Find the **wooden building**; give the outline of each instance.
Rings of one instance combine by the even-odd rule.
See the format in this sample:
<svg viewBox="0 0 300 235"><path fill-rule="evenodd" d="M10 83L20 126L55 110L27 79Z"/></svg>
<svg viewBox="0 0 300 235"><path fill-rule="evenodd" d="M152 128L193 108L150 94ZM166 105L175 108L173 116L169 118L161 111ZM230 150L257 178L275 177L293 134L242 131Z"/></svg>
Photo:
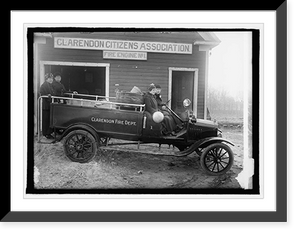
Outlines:
<svg viewBox="0 0 300 235"><path fill-rule="evenodd" d="M183 99L188 98L192 101L192 106L197 118L206 119L206 95L208 76L208 69L209 51L220 43L219 39L212 33L191 31L171 31L163 32L143 31L131 32L127 31L113 32L107 31L105 32L68 32L34 33L34 89L35 101L39 97L39 86L44 82L44 75L48 72L60 72L62 76L62 82L67 90L90 94L94 94L114 97L116 86L120 90L129 91L135 86L146 92L151 83L159 84L162 88L162 97L163 101L171 100L169 104L174 111L179 112L183 109L182 104Z"/></svg>

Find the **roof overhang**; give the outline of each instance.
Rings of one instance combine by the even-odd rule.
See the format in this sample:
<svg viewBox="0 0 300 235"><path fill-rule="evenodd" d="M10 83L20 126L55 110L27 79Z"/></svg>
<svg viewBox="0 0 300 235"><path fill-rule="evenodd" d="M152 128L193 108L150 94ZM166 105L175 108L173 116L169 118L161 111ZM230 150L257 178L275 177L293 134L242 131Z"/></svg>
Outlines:
<svg viewBox="0 0 300 235"><path fill-rule="evenodd" d="M41 33L37 32L35 33L34 34L34 43L39 44L46 44L46 38L52 38L52 33Z"/></svg>
<svg viewBox="0 0 300 235"><path fill-rule="evenodd" d="M219 45L221 42L220 40L214 33L210 32L198 32L198 34L205 40L199 40L194 42L194 45L198 45L200 51L205 50L210 50L215 47Z"/></svg>

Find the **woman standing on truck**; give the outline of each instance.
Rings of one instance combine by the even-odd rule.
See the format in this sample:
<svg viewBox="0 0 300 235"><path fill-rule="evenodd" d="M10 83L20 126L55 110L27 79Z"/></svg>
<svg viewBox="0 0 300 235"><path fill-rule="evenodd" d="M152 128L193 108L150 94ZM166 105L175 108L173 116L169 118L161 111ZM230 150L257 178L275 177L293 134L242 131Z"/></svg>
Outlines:
<svg viewBox="0 0 300 235"><path fill-rule="evenodd" d="M45 76L45 82L41 85L40 90L40 95L43 96L47 96L50 98L44 98L42 104L42 132L44 136L48 139L52 139L54 138L51 134L53 131L51 127L50 129L50 110L51 96L54 95L54 91L52 86L53 80L53 74L51 73L47 73Z"/></svg>

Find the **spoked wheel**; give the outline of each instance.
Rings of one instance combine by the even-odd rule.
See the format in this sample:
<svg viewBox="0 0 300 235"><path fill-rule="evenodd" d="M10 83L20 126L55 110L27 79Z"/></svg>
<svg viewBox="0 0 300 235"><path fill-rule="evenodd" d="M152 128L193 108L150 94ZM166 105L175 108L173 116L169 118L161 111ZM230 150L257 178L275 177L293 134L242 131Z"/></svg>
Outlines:
<svg viewBox="0 0 300 235"><path fill-rule="evenodd" d="M75 162L84 163L88 162L93 159L96 153L97 148L97 144L95 138L89 132L82 130L74 130L76 131L72 131L66 136L64 144L64 151L66 155L70 160Z"/></svg>
<svg viewBox="0 0 300 235"><path fill-rule="evenodd" d="M200 164L203 170L207 173L211 175L220 175L226 173L232 167L234 158L233 157L233 153L229 146L225 144L221 143L216 143L207 147L202 153L200 159Z"/></svg>

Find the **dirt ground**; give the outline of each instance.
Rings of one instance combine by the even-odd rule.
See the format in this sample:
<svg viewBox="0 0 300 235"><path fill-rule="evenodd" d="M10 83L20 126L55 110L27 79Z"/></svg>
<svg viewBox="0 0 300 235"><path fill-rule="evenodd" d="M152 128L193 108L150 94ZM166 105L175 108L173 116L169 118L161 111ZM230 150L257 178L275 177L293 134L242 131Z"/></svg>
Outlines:
<svg viewBox="0 0 300 235"><path fill-rule="evenodd" d="M223 130L223 137L231 141L236 145L232 147L234 154L234 164L230 171L221 176L212 176L208 175L203 171L198 163L198 156L195 152L187 157L176 157L172 156L173 151L179 151L168 145L162 145L160 150L158 144L151 144L141 145L139 151L136 145L129 145L105 147L99 147L96 156L91 162L82 164L70 161L64 154L62 142L51 144L42 144L35 142L34 157L34 185L36 189L148 189L191 188L195 189L204 188L240 188L239 182L235 179L242 169L243 153L243 133L241 128L229 128ZM111 140L111 142L116 142L119 140Z"/></svg>

